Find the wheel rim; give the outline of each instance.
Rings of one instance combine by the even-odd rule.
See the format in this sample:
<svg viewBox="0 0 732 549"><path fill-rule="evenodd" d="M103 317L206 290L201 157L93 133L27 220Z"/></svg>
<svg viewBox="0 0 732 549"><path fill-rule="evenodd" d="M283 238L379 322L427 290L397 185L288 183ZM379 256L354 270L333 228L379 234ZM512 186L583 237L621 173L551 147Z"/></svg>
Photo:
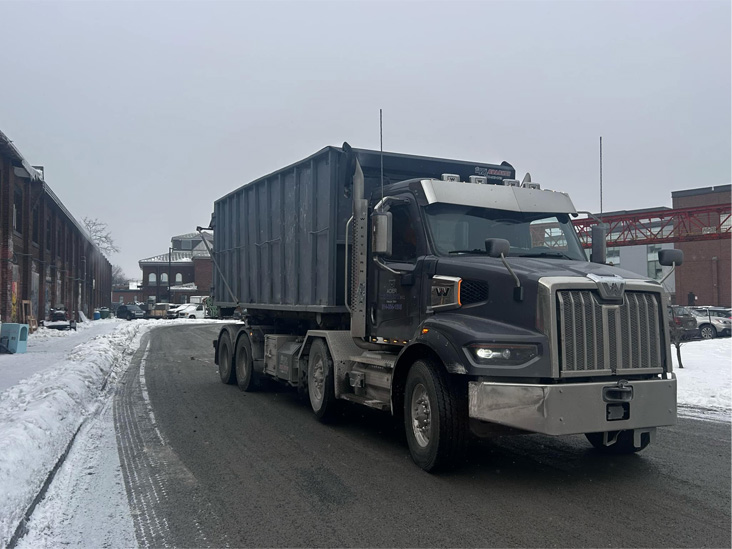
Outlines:
<svg viewBox="0 0 732 549"><path fill-rule="evenodd" d="M704 326L706 327L702 328L702 338L709 339L713 336L712 335L711 328L708 326Z"/></svg>
<svg viewBox="0 0 732 549"><path fill-rule="evenodd" d="M426 388L422 383L416 385L412 393L411 402L411 420L413 433L416 441L420 447L426 447L430 441L431 419L431 407Z"/></svg>
<svg viewBox="0 0 732 549"><path fill-rule="evenodd" d="M313 403L320 405L322 403L324 391L324 364L322 356L318 358L311 367L311 376L309 383L310 393Z"/></svg>

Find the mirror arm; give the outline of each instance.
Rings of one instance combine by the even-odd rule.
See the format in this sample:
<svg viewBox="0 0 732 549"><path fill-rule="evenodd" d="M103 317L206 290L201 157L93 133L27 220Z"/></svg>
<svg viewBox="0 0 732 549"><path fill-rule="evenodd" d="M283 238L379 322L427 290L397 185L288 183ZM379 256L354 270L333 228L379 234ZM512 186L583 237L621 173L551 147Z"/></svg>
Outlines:
<svg viewBox="0 0 732 549"><path fill-rule="evenodd" d="M516 287L519 288L521 287L520 281L519 279L513 270L508 263L503 253L501 253L500 258L504 265L512 276L515 282Z"/></svg>
<svg viewBox="0 0 732 549"><path fill-rule="evenodd" d="M676 264L676 262L673 262L672 265L672 269L660 280L660 284L663 284L668 277L675 272Z"/></svg>
<svg viewBox="0 0 732 549"><path fill-rule="evenodd" d="M402 271L398 271L391 268L381 261L377 255L373 259L374 263L380 268L389 272L393 274L400 275L404 274L406 273Z"/></svg>

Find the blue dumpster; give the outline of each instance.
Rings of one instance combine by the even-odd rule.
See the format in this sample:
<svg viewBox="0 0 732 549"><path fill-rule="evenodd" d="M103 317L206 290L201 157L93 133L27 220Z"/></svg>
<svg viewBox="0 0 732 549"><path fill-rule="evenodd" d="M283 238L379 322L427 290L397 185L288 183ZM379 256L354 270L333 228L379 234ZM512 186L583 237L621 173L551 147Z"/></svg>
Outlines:
<svg viewBox="0 0 732 549"><path fill-rule="evenodd" d="M101 318L101 314L99 310L97 309L96 308L93 312L93 320L100 320Z"/></svg>
<svg viewBox="0 0 732 549"><path fill-rule="evenodd" d="M0 343L7 348L10 353L25 353L27 349L28 328L28 324L6 323L2 323L0 330Z"/></svg>

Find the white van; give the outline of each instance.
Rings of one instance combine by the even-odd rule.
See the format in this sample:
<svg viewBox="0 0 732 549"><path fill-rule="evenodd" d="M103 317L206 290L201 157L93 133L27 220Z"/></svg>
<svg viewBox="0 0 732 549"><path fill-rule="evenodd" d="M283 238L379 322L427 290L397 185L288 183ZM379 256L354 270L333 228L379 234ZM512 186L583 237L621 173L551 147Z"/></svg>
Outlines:
<svg viewBox="0 0 732 549"><path fill-rule="evenodd" d="M204 305L199 303L200 304L190 304L186 307L179 309L178 314L178 318L201 319L205 318L205 309Z"/></svg>

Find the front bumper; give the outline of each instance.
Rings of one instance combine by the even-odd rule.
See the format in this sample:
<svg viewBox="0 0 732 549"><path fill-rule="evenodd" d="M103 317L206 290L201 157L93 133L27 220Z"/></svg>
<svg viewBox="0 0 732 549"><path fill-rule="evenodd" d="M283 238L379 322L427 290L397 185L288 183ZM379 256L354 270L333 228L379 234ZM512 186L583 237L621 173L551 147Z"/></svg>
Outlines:
<svg viewBox="0 0 732 549"><path fill-rule="evenodd" d="M469 382L469 416L474 419L490 422L518 429L551 435L564 435L655 427L675 424L677 415L677 381L672 373L670 379L657 379L627 382L626 387L633 389L627 402L620 402L607 398L619 386L617 382L574 383L551 385L529 384L511 384L491 382Z"/></svg>

